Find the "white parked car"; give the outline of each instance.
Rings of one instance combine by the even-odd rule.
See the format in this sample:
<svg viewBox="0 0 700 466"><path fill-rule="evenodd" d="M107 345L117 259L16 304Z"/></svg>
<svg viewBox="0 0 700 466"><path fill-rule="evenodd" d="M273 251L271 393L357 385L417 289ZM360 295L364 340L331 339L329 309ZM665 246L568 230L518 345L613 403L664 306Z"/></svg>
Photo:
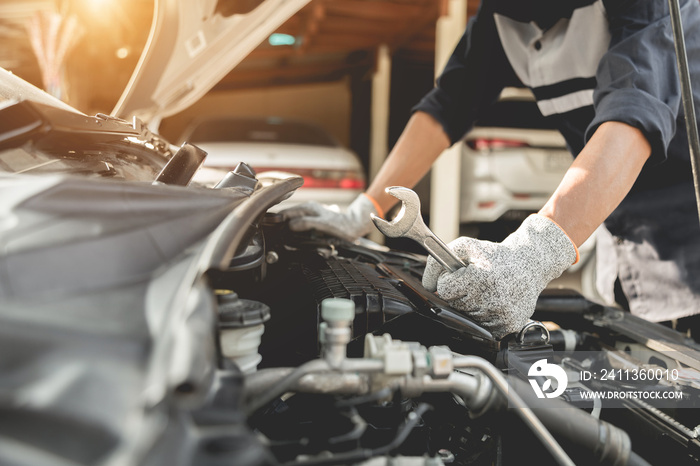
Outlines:
<svg viewBox="0 0 700 466"><path fill-rule="evenodd" d="M552 124L540 114L529 90L509 88L468 135L463 145L461 207L459 220L463 223L475 223L496 222L500 220L522 220L528 215L539 210L557 187L573 159L566 146L564 139Z"/></svg>
<svg viewBox="0 0 700 466"><path fill-rule="evenodd" d="M296 174L304 177L304 185L293 197L285 202L283 207L311 200L344 208L352 202L365 188L365 177L362 165L356 154L342 146L320 126L304 121L275 118L255 118L218 117L198 120L183 133L182 139L199 147L208 153L204 168L194 180L204 184L214 184L221 179L222 172L233 170L239 162L244 162L252 167L259 176L272 172L283 172Z"/></svg>

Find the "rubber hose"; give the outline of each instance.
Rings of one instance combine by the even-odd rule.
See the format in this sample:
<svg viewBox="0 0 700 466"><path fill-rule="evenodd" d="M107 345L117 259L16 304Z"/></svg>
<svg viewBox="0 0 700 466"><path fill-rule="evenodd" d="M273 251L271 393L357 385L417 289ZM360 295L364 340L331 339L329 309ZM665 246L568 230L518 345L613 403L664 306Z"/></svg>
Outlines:
<svg viewBox="0 0 700 466"><path fill-rule="evenodd" d="M627 433L613 425L595 418L591 416L586 412L557 399L547 399L547 409L532 408L533 406L542 405L542 401L537 399L532 388L520 379L509 377L509 383L532 409L535 414L553 435L583 449L591 454L596 463L614 466L627 466L631 454L631 442Z"/></svg>

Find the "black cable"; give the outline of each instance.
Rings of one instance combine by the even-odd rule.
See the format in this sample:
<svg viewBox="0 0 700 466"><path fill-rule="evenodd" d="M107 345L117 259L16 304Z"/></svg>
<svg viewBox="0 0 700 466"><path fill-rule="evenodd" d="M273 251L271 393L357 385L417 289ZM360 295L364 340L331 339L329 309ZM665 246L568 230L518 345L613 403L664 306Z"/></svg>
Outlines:
<svg viewBox="0 0 700 466"><path fill-rule="evenodd" d="M399 432L395 439L387 445L373 450L372 456L377 456L387 454L402 445L416 425L422 420L422 416L428 411L433 409L432 406L426 403L420 403L413 412L409 413L409 417L403 427Z"/></svg>
<svg viewBox="0 0 700 466"><path fill-rule="evenodd" d="M380 390L364 395L346 399L340 400L335 404L335 408L341 408L350 407L377 401L387 398L394 392L389 386Z"/></svg>
<svg viewBox="0 0 700 466"><path fill-rule="evenodd" d="M250 402L247 408L247 414L250 415L276 398L288 391L299 380L304 376L309 373L309 368L315 369L320 364L324 363L319 360L312 360L298 367L284 377L270 389Z"/></svg>
<svg viewBox="0 0 700 466"><path fill-rule="evenodd" d="M312 459L306 461L287 463L284 466L331 466L343 464L350 464L371 458L387 454L400 447L421 420L423 415L429 410L434 409L429 404L421 403L409 414L408 419L404 424L394 439L387 445L374 449L360 449L349 452L334 454L332 457Z"/></svg>
<svg viewBox="0 0 700 466"><path fill-rule="evenodd" d="M328 445L335 445L346 442L353 441L359 441L366 430L367 426L366 422L359 414L355 407L350 407L350 412L346 415L349 421L353 424L353 428L348 432L328 439Z"/></svg>

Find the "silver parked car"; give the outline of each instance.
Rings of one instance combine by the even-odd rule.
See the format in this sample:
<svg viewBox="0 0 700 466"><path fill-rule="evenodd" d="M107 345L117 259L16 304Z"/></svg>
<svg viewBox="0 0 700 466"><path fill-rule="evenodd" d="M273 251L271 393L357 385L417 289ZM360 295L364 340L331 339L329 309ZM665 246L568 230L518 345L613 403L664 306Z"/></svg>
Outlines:
<svg viewBox="0 0 700 466"><path fill-rule="evenodd" d="M270 117L264 118L212 117L195 121L184 133L182 139L200 147L208 153L205 166L195 180L205 184L211 184L221 179L221 174L230 171L241 161L245 161L259 174L274 172L292 173L304 177L304 186L284 206L312 200L345 208L365 189L365 177L363 167L357 155L342 146L324 129L310 122Z"/></svg>

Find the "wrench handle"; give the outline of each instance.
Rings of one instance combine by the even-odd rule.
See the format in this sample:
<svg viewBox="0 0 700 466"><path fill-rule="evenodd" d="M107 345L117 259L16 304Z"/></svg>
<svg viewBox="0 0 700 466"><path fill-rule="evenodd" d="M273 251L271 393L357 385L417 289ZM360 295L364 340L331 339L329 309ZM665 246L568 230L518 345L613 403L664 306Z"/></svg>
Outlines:
<svg viewBox="0 0 700 466"><path fill-rule="evenodd" d="M468 266L468 261L464 261L458 256L443 242L436 236L433 235L431 236L427 236L423 239L422 244L423 246L431 256L450 272L454 272L460 268Z"/></svg>

